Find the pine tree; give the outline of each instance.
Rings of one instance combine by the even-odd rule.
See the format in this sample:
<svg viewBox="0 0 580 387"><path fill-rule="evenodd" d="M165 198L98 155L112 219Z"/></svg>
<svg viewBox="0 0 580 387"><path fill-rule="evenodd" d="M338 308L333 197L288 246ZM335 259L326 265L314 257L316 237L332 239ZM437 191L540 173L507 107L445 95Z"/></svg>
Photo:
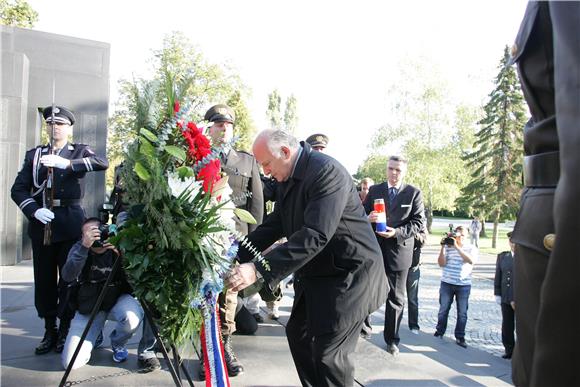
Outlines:
<svg viewBox="0 0 580 387"><path fill-rule="evenodd" d="M484 118L478 122L480 129L476 134L474 150L466 155L464 159L473 170L471 182L463 189L461 202L470 203L474 213L482 219L493 220L494 224L492 247L495 248L498 232L498 224L501 217L515 214L518 206L519 196L522 185L523 128L527 119L525 106L518 78L514 67L509 65L510 55L507 45L502 58L498 67L499 71L494 83L495 87L489 96L489 101L484 107Z"/></svg>

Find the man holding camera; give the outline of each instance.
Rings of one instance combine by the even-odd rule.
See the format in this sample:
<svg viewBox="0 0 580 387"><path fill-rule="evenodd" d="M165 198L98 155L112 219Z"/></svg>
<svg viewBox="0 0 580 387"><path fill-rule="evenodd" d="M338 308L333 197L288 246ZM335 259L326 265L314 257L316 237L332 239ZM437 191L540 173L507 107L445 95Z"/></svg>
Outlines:
<svg viewBox="0 0 580 387"><path fill-rule="evenodd" d="M458 226L455 230L450 232L442 239L440 252L438 258L438 264L443 269L440 288L440 306L438 316L438 322L434 336L442 338L446 332L449 311L455 297L457 304L457 320L455 330L456 344L466 349L465 334L465 329L467 321L468 300L470 295L473 264L477 257L477 248L470 244L465 245L466 231L463 226Z"/></svg>
<svg viewBox="0 0 580 387"><path fill-rule="evenodd" d="M88 145L67 142L76 118L68 108L60 106L49 106L43 110L47 133L52 142L44 146L40 145L26 152L23 165L15 180L11 190L11 197L29 220L28 231L32 246L34 275L35 305L38 315L45 323L45 335L35 350L36 355L45 354L51 351L62 352L72 316L63 304L65 285L59 280L56 273L61 271L71 246L78 240L82 222L85 216L81 203L84 192L83 178L87 172L106 170L109 164L106 159L95 154ZM49 172L52 174L51 187L47 187ZM48 226L51 235L45 239L45 232ZM60 317L60 324L57 332L56 317ZM51 207L45 204L53 198Z"/></svg>
<svg viewBox="0 0 580 387"><path fill-rule="evenodd" d="M119 259L119 254L115 247L106 241L109 231L107 225L102 225L98 218L89 218L82 224L82 239L72 246L62 272L63 279L68 282L78 280L80 284L77 296L72 301L75 305L77 312L71 324L70 330L65 342L62 358L63 368L67 368L78 345L91 313L116 260ZM102 341L102 330L107 320L116 321L116 326L110 336L111 344L113 351L113 361L122 362L128 358L128 352L125 346L136 331L143 317L143 311L139 303L130 293L131 291L123 270L119 268L109 283L101 306L95 317L72 368L80 368L90 360L92 349L98 347Z"/></svg>

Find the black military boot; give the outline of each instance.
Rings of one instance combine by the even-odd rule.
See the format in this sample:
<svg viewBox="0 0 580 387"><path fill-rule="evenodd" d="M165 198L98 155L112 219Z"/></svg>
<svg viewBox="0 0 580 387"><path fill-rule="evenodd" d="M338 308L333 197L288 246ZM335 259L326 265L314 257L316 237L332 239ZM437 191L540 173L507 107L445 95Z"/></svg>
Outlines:
<svg viewBox="0 0 580 387"><path fill-rule="evenodd" d="M69 331L70 325L70 320L61 320L60 323L58 331L57 338L55 346L55 352L58 353L62 353L63 351L67 336Z"/></svg>
<svg viewBox="0 0 580 387"><path fill-rule="evenodd" d="M42 340L39 345L35 349L35 354L40 355L45 354L49 352L55 347L57 340L57 331L55 326L51 328L46 328L44 336Z"/></svg>
<svg viewBox="0 0 580 387"><path fill-rule="evenodd" d="M244 372L244 369L242 365L238 360L232 348L231 336L225 334L223 337L225 357L226 364L229 376L236 376Z"/></svg>

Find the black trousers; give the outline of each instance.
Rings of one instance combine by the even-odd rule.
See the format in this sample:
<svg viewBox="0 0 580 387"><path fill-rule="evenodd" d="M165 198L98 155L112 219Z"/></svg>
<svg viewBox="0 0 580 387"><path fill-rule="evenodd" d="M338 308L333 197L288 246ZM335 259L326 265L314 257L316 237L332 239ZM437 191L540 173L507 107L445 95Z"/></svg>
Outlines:
<svg viewBox="0 0 580 387"><path fill-rule="evenodd" d="M308 333L306 321L306 309L303 297L293 309L286 328L287 338L296 369L303 386L308 387L328 387L333 386L350 387L354 385L354 363L351 356L355 349L363 321L356 322L344 329L326 334L314 336Z"/></svg>
<svg viewBox="0 0 580 387"><path fill-rule="evenodd" d="M71 320L75 313L66 304L67 297L66 294L67 290L66 283L60 279L61 270L65 263L70 249L76 241L72 240L53 242L47 246L43 246L43 235L34 235L31 239L32 244L33 258L35 306L39 317L47 320L54 321L58 315L62 320Z"/></svg>
<svg viewBox="0 0 580 387"><path fill-rule="evenodd" d="M502 319L502 342L504 346L506 354L512 354L514 348L515 342L514 332L515 326L515 314L511 304L501 303Z"/></svg>
<svg viewBox="0 0 580 387"><path fill-rule="evenodd" d="M535 349L536 327L540 304L540 294L545 275L548 262L548 257L516 243L514 264L515 270L514 278L515 278L514 296L517 312L516 326L517 340L512 359L512 378L516 386L528 386L531 380L533 359Z"/></svg>
<svg viewBox="0 0 580 387"><path fill-rule="evenodd" d="M390 288L387 298L385 310L384 339L387 344L394 344L398 345L400 341L399 330L404 311L404 307L406 295L406 281L408 273L408 269L401 271L387 271L387 277Z"/></svg>
<svg viewBox="0 0 580 387"><path fill-rule="evenodd" d="M408 307L408 323L409 329L414 329L418 330L420 329L418 321L419 310L418 299L418 295L420 276L420 265L409 268L408 275L406 281L406 287Z"/></svg>

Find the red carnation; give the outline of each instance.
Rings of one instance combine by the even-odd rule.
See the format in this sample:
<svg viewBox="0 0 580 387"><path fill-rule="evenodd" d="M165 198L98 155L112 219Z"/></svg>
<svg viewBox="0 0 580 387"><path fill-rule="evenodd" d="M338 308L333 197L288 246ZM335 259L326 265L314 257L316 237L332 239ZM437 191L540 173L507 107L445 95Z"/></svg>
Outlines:
<svg viewBox="0 0 580 387"><path fill-rule="evenodd" d="M203 180L203 188L204 192L210 192L213 187L214 183L220 178L221 164L219 159L213 159L206 165L200 170L197 176L198 180Z"/></svg>
<svg viewBox="0 0 580 387"><path fill-rule="evenodd" d="M179 112L180 108L180 105L179 101L176 100L174 103L174 113L175 113Z"/></svg>

